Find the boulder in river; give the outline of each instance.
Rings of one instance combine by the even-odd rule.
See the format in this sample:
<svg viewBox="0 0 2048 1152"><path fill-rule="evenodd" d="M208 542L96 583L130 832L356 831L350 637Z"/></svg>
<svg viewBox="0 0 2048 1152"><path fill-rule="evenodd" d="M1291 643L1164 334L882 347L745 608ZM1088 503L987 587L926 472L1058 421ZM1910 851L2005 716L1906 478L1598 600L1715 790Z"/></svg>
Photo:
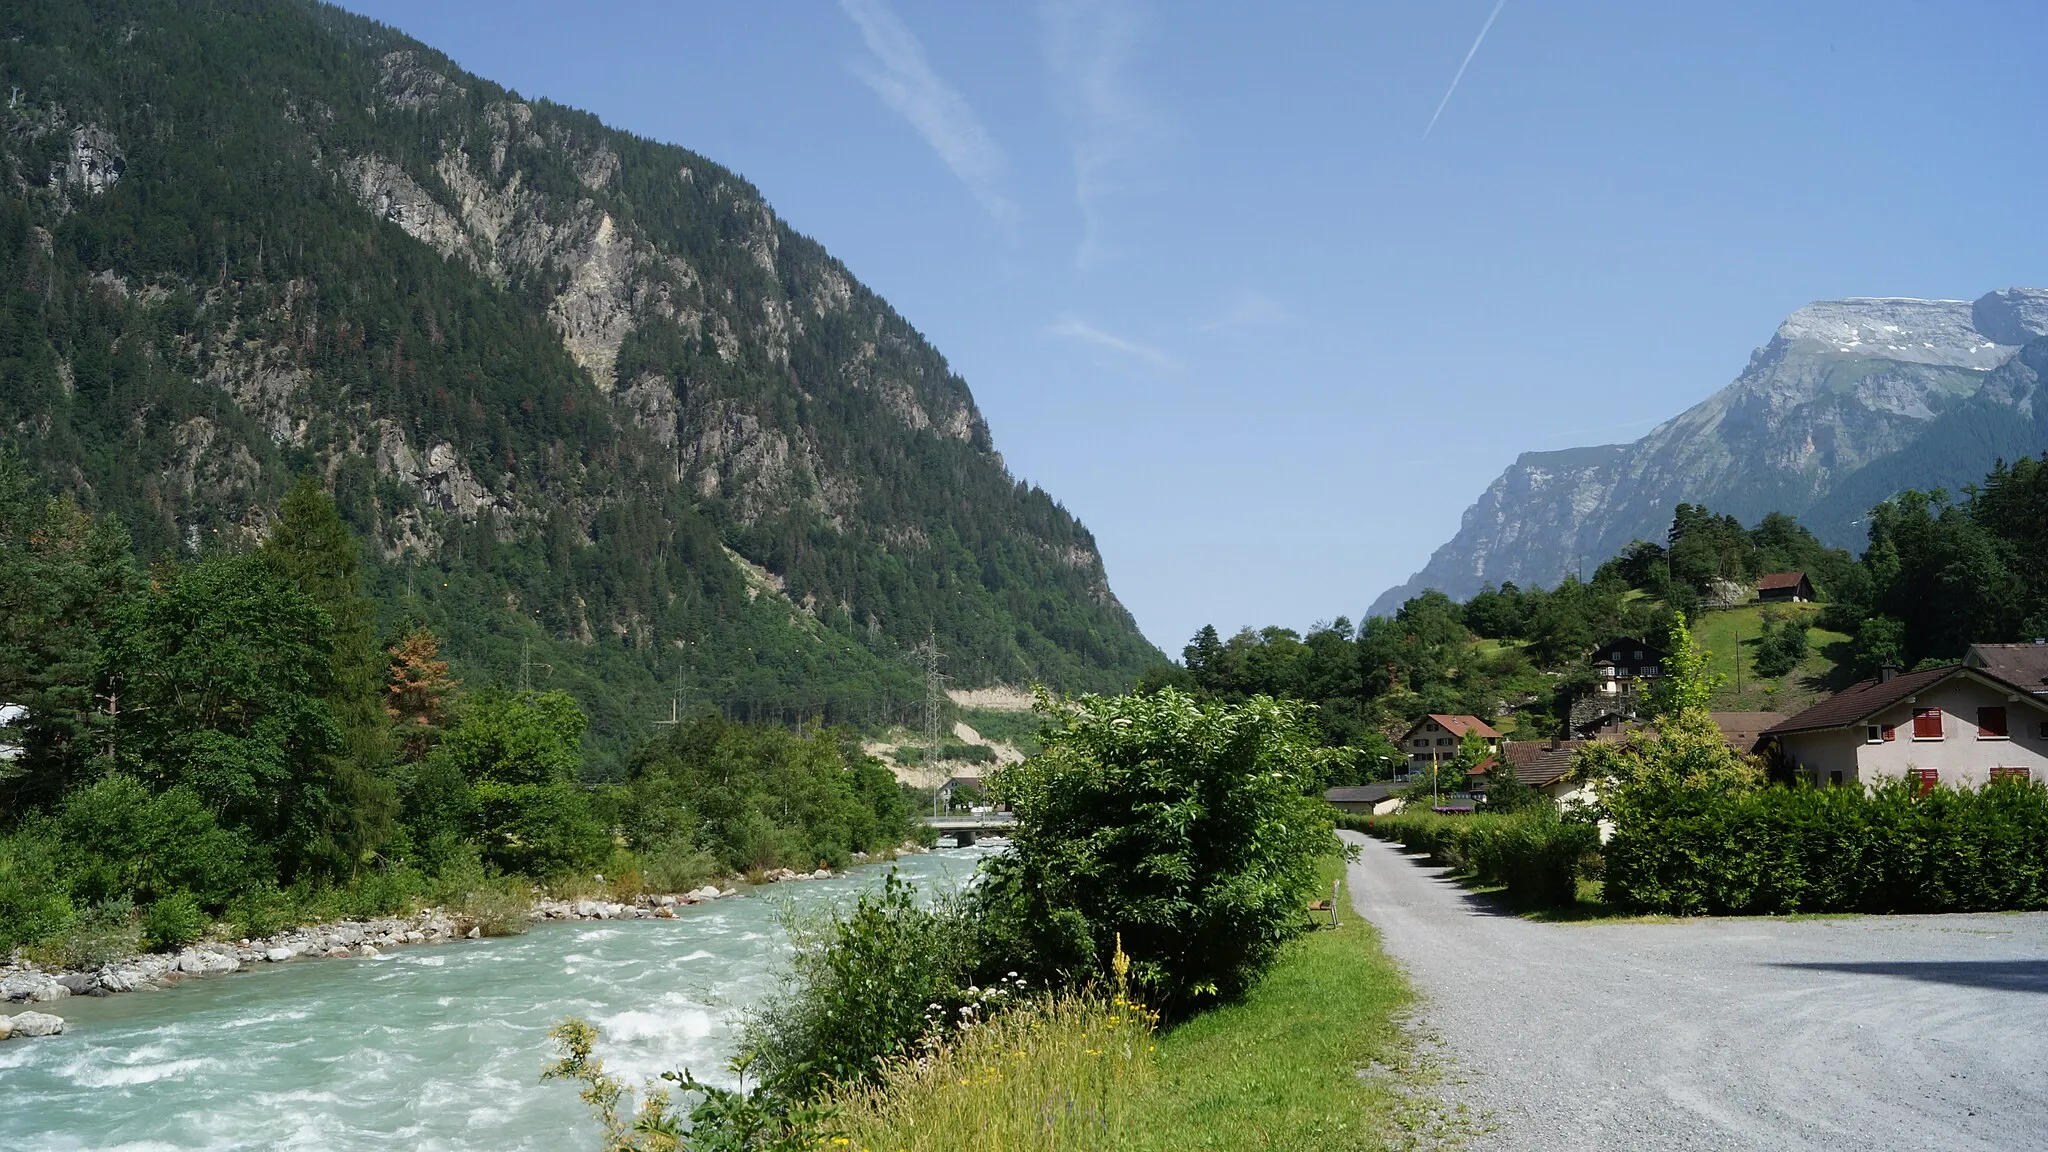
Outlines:
<svg viewBox="0 0 2048 1152"><path fill-rule="evenodd" d="M95 974L87 972L74 972L60 975L55 979L72 995L90 995L98 989L99 981Z"/></svg>
<svg viewBox="0 0 2048 1152"><path fill-rule="evenodd" d="M290 961L296 954L292 948L279 946L268 949L263 955L266 960L273 963Z"/></svg>
<svg viewBox="0 0 2048 1152"><path fill-rule="evenodd" d="M59 1034L63 1032L65 1024L62 1018L51 1014L30 1011L21 1013L11 1018L10 1034L15 1037L39 1037Z"/></svg>
<svg viewBox="0 0 2048 1152"><path fill-rule="evenodd" d="M0 980L0 1000L42 1002L54 1001L70 994L68 989L52 977L44 973L31 971L17 973Z"/></svg>

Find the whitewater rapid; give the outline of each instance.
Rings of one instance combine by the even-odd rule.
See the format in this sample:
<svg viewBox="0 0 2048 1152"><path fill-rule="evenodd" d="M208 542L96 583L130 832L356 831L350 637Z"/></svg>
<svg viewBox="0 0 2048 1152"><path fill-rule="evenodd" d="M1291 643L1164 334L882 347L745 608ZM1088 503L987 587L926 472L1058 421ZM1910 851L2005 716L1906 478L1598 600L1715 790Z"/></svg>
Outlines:
<svg viewBox="0 0 2048 1152"><path fill-rule="evenodd" d="M598 1137L571 1085L538 1081L554 1053L544 1033L564 1016L581 1015L602 1030L598 1051L609 1069L634 1083L686 1066L708 1081L727 1083L739 1014L772 989L785 947L779 909L841 899L881 881L879 865L836 879L769 886L753 896L678 909L677 920L543 922L522 936L398 950L381 958L301 961L230 976L193 980L169 990L58 1002L68 1026L63 1036L0 1044L0 1149L148 1152L201 1149L549 1150L595 1148ZM961 885L990 848L907 856L896 867L923 887Z"/></svg>

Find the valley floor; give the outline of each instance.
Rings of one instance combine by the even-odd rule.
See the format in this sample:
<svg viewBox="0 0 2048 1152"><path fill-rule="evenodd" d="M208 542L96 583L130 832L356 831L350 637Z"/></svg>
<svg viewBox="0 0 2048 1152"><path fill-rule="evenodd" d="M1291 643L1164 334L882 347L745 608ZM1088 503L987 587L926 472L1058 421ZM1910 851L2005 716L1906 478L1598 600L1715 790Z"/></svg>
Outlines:
<svg viewBox="0 0 2048 1152"><path fill-rule="evenodd" d="M2039 1146L2048 1118L2040 1070L2048 1053L2048 913L1786 920L1753 918L1650 923L1539 924L1509 914L1393 846L1346 831L1363 855L1349 870L1353 904L1376 928L1426 1000L1418 1021L1454 1062L1443 1096L1478 1113L1476 1146L1535 1150L1623 1148L1842 1150L1896 1147L1984 1150Z"/></svg>

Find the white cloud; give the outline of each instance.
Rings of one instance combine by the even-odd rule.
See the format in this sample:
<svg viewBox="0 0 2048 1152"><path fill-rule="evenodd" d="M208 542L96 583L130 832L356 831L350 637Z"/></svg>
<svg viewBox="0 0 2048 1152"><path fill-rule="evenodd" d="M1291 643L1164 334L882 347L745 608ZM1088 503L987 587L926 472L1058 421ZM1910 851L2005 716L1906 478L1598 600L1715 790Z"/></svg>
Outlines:
<svg viewBox="0 0 2048 1152"><path fill-rule="evenodd" d="M1003 193L1005 162L1001 151L964 96L941 78L931 66L919 39L881 0L840 0L840 7L859 28L872 59L855 68L855 74L893 110L905 118L990 214L1007 225L1015 221L1016 207Z"/></svg>
<svg viewBox="0 0 2048 1152"><path fill-rule="evenodd" d="M1201 325L1202 330L1235 335L1291 325L1299 319L1285 304L1260 292L1247 290L1232 297L1217 318Z"/></svg>
<svg viewBox="0 0 2048 1152"><path fill-rule="evenodd" d="M1046 0L1039 8L1046 33L1046 53L1060 106L1076 128L1073 155L1076 203L1082 218L1082 233L1074 260L1083 269L1099 262L1103 253L1103 200L1125 189L1131 181L1131 169L1158 131L1157 117L1131 87L1126 77L1128 58L1143 24L1128 0Z"/></svg>
<svg viewBox="0 0 2048 1152"><path fill-rule="evenodd" d="M1073 317L1066 317L1049 330L1052 335L1085 343L1142 362L1159 369L1174 369L1179 366L1175 359L1163 351L1143 343L1110 333Z"/></svg>

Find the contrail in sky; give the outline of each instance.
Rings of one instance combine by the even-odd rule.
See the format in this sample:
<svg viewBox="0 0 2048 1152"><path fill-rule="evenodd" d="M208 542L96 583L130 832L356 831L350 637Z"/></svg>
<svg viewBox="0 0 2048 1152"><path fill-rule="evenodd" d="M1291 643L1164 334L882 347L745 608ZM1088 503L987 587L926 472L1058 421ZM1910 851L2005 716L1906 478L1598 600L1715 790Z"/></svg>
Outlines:
<svg viewBox="0 0 2048 1152"><path fill-rule="evenodd" d="M1423 140L1427 139L1455 91L1463 75L1498 15L1505 5L1506 0L1498 0L1467 53L1425 130Z"/></svg>

